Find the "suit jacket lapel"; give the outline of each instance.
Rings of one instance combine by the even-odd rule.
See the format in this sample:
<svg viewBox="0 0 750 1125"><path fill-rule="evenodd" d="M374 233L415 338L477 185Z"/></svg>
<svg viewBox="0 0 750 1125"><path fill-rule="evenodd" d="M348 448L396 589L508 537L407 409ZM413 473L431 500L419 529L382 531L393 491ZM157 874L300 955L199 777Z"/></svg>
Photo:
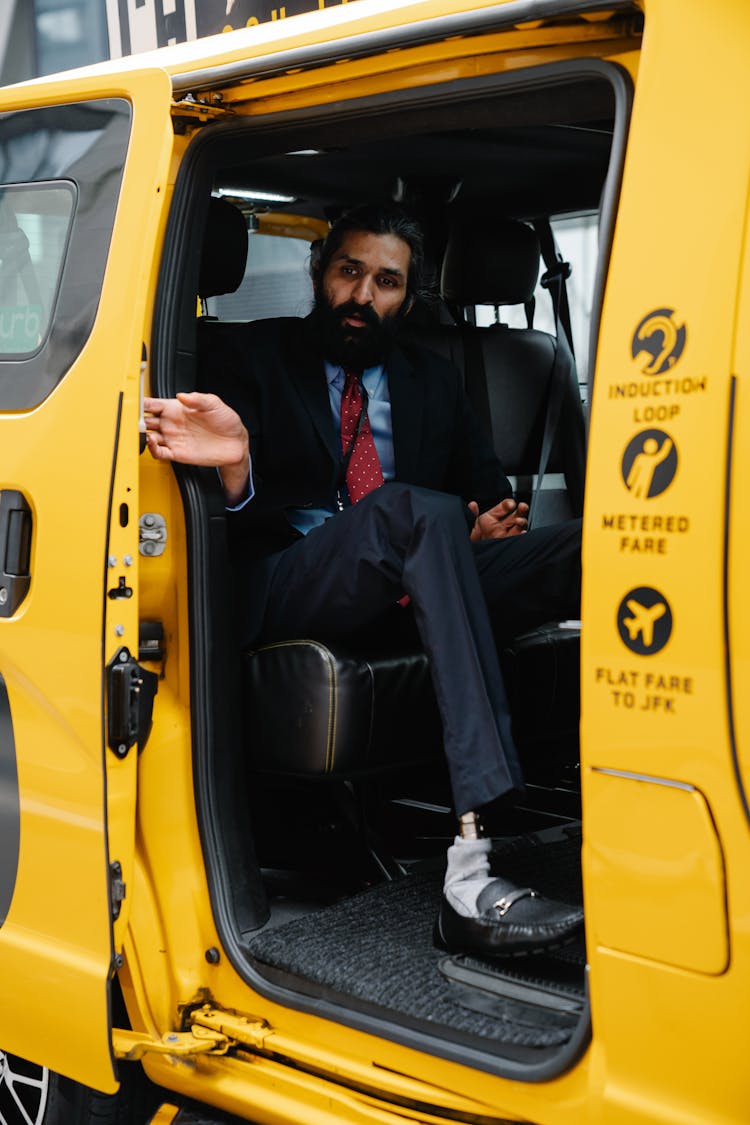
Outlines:
<svg viewBox="0 0 750 1125"><path fill-rule="evenodd" d="M338 463L340 459L340 447L334 424L323 362L318 356L317 350L311 347L307 339L307 333L304 329L294 341L290 353L288 372L291 380L307 408L318 435L334 463Z"/></svg>
<svg viewBox="0 0 750 1125"><path fill-rule="evenodd" d="M402 351L396 347L388 359L387 364L389 390L391 407L396 480L407 482L414 481L421 446L423 401L420 383L417 373Z"/></svg>

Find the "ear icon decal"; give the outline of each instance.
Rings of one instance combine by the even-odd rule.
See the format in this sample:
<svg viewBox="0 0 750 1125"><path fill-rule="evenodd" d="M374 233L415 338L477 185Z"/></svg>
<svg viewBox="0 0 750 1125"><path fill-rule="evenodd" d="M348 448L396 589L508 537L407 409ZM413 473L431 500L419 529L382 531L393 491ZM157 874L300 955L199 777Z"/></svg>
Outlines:
<svg viewBox="0 0 750 1125"><path fill-rule="evenodd" d="M631 349L633 359L643 362L642 372L647 375L658 375L670 370L681 357L686 343L686 326L675 322L673 309L664 308L654 310L645 316L638 325L633 335Z"/></svg>

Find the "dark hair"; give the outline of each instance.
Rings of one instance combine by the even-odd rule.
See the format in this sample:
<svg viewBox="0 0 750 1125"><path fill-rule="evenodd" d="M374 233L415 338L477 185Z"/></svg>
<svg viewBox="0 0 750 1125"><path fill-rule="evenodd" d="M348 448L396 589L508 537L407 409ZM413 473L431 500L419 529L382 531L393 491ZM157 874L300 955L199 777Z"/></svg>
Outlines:
<svg viewBox="0 0 750 1125"><path fill-rule="evenodd" d="M423 284L424 262L424 238L419 224L399 207L393 204L373 204L359 207L345 212L333 224L321 246L311 253L311 272L315 283L322 278L333 256L341 246L346 235L353 231L396 236L408 245L411 253L407 278L406 295L409 300L419 296Z"/></svg>

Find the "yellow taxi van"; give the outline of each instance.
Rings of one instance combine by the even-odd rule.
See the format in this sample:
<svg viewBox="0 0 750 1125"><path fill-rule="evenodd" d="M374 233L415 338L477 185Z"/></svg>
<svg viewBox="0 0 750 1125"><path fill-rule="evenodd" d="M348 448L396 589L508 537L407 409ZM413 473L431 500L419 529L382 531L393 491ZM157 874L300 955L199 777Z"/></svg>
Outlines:
<svg viewBox="0 0 750 1125"><path fill-rule="evenodd" d="M747 233L750 133L741 121L750 79L750 7L742 0L412 0L363 0L0 90L0 1121L2 1125L388 1123L702 1125L750 1120L746 1022L750 979L750 594L745 489L750 487L750 262ZM510 963L449 955L433 946L431 929L451 819L428 669L410 638L370 638L344 652L315 637L268 650L236 651L223 500L215 472L157 462L146 453L142 398L205 386L202 358L218 338L262 317L304 315L310 306L309 262L331 221L349 206L398 199L422 222L433 283L405 329L458 364L480 421L538 522L584 513L582 621L554 622L505 646L501 654L529 784L523 808L490 830L503 861L585 907L585 942Z"/></svg>

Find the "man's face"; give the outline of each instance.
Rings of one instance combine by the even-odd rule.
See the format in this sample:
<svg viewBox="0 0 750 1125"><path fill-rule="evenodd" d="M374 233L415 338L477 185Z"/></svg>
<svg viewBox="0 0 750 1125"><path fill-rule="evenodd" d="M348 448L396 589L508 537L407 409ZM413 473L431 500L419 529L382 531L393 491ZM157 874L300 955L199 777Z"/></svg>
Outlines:
<svg viewBox="0 0 750 1125"><path fill-rule="evenodd" d="M346 234L339 249L333 255L317 288L315 314L320 323L326 357L337 362L364 367L383 361L389 351L400 323L401 316L408 308L406 293L411 251L407 243L395 235L378 235L362 231L353 231Z"/></svg>

